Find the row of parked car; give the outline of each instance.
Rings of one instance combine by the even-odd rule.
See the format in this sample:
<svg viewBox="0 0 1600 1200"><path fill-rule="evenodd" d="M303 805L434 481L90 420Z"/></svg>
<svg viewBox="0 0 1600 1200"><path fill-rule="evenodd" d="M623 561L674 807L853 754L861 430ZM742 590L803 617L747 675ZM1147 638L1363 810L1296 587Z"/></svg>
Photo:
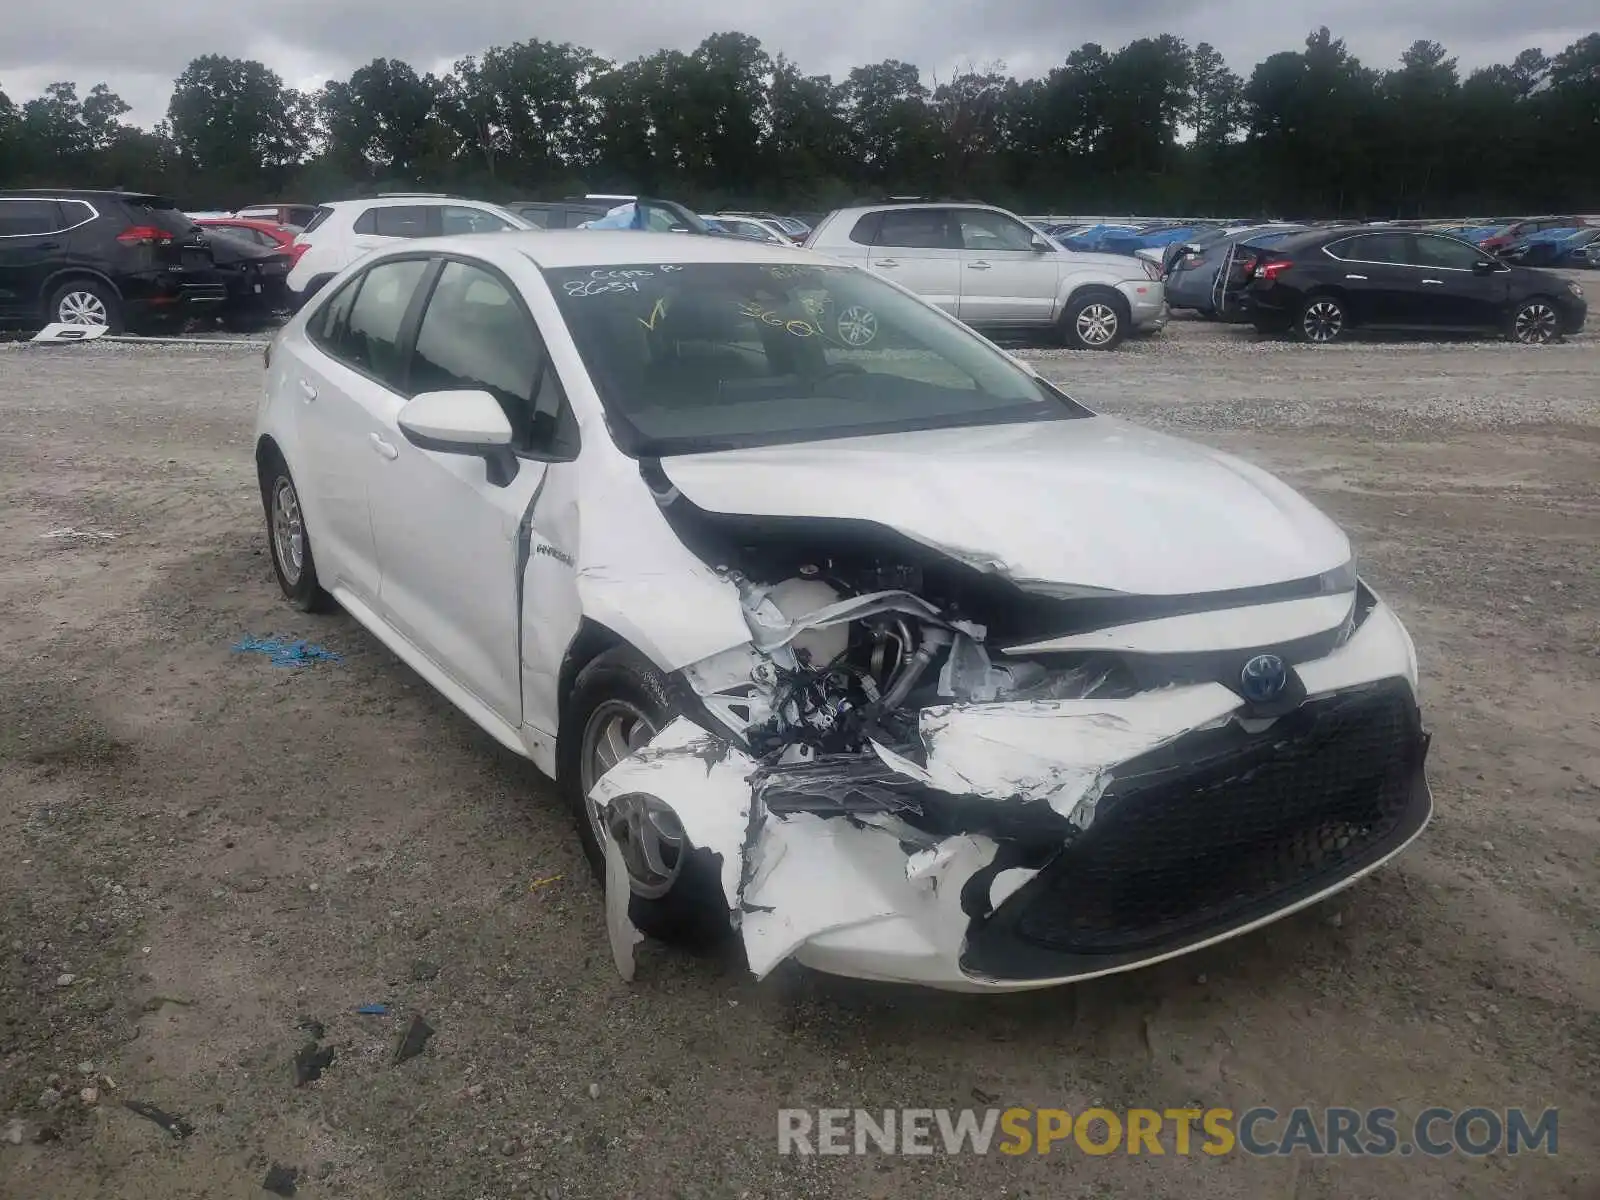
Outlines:
<svg viewBox="0 0 1600 1200"><path fill-rule="evenodd" d="M891 279L974 327L1002 336L1053 336L1071 348L1104 350L1163 327L1173 307L1327 343L1356 328L1488 331L1529 342L1546 341L1582 327L1587 311L1580 286L1529 267L1546 263L1544 246L1558 247L1553 265L1563 265L1572 237L1600 255L1600 226L1575 225L1579 218L1537 218L1505 223L1329 225L1181 222L1039 226L993 205L897 200L842 209L812 220L766 212L697 213L669 200L611 195L500 204L436 193L394 193L318 205L272 204L225 212L181 213L169 199L137 193L57 191L0 194L0 317L122 326L163 317L213 315L232 328L248 328L301 305L354 260L396 240L512 230L632 229L738 238L813 249ZM865 347L877 336L874 313L832 313L839 339Z"/></svg>

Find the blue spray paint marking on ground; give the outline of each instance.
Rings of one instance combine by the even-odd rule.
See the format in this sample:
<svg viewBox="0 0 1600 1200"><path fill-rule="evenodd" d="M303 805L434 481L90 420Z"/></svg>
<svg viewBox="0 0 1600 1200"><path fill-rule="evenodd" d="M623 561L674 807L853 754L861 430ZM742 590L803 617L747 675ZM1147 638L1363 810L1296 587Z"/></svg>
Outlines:
<svg viewBox="0 0 1600 1200"><path fill-rule="evenodd" d="M265 655L273 665L281 667L298 667L315 661L342 662L342 656L305 641L285 641L274 638L256 638L246 637L232 646L233 651L243 653L255 653Z"/></svg>

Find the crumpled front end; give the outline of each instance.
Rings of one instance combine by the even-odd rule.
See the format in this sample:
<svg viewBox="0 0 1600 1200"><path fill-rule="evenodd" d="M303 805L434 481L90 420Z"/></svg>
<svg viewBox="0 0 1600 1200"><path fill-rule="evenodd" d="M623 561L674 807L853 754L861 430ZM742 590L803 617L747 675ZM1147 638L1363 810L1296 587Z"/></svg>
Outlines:
<svg viewBox="0 0 1600 1200"><path fill-rule="evenodd" d="M1127 622L1116 623L1117 598L1067 596L1022 617L949 577L929 587L920 568L807 561L774 585L732 571L752 640L681 670L691 709L599 780L590 796L604 810L623 797L648 797L672 810L688 843L716 857L725 906L758 978L788 958L827 972L961 990L1025 989L1127 970L1243 933L1345 888L1405 848L1431 816L1413 644L1394 614L1350 572L1250 597L1126 604ZM633 943L626 870L613 842L608 880L608 920L620 970L631 977Z"/></svg>

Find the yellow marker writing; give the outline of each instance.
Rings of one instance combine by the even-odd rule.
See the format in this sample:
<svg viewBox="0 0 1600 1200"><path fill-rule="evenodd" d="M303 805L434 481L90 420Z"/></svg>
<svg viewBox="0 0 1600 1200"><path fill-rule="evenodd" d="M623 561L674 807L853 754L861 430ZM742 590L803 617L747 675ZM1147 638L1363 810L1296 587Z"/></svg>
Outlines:
<svg viewBox="0 0 1600 1200"><path fill-rule="evenodd" d="M659 318L666 313L666 300L663 296L655 302L649 319L638 318L640 324L648 330L653 331Z"/></svg>

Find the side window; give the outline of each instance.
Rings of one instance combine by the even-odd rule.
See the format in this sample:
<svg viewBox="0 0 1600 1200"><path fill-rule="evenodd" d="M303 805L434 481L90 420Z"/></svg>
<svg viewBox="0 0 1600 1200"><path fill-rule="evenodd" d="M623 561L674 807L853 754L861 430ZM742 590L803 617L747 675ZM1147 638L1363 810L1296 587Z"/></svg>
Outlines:
<svg viewBox="0 0 1600 1200"><path fill-rule="evenodd" d="M504 411L513 431L513 449L549 453L564 457L577 446L576 427L534 322L500 277L480 268L452 260L442 269L419 327L410 376L411 392L450 390L483 390L493 395Z"/></svg>
<svg viewBox="0 0 1600 1200"><path fill-rule="evenodd" d="M979 210L956 210L964 249L981 251L1031 251L1033 232L1019 222L1001 213Z"/></svg>
<svg viewBox="0 0 1600 1200"><path fill-rule="evenodd" d="M873 245L876 241L881 227L883 214L879 212L871 212L858 219L848 235L851 241L864 245Z"/></svg>
<svg viewBox="0 0 1600 1200"><path fill-rule="evenodd" d="M1409 262L1404 241L1400 236L1390 234L1357 236L1330 247L1338 257L1350 261L1384 264L1403 264Z"/></svg>
<svg viewBox="0 0 1600 1200"><path fill-rule="evenodd" d="M61 216L56 202L52 200L34 199L2 199L0 203L0 236L11 237L45 234L59 230L62 226Z"/></svg>
<svg viewBox="0 0 1600 1200"><path fill-rule="evenodd" d="M441 231L444 235L502 231L510 228L508 223L491 213L470 207L445 205L441 207Z"/></svg>
<svg viewBox="0 0 1600 1200"><path fill-rule="evenodd" d="M401 327L416 288L429 264L424 258L380 263L365 272L343 325L330 328L329 352L399 393L405 390L405 361L400 342Z"/></svg>
<svg viewBox="0 0 1600 1200"><path fill-rule="evenodd" d="M539 208L526 207L517 210L519 216L536 228L543 229L552 227L552 210Z"/></svg>
<svg viewBox="0 0 1600 1200"><path fill-rule="evenodd" d="M944 209L907 209L882 212L882 220L876 244L883 247L926 248L953 248L959 244L953 239L947 214Z"/></svg>
<svg viewBox="0 0 1600 1200"><path fill-rule="evenodd" d="M428 236L427 225L427 207L407 205L379 207L367 210L357 222L355 232L395 238L418 238Z"/></svg>
<svg viewBox="0 0 1600 1200"><path fill-rule="evenodd" d="M72 229L93 220L95 216L95 210L87 203L82 201L64 200L57 203L62 218L61 229Z"/></svg>
<svg viewBox="0 0 1600 1200"><path fill-rule="evenodd" d="M1414 238L1416 259L1422 265L1449 269L1470 271L1484 256L1474 248L1464 243L1443 237L1423 235Z"/></svg>
<svg viewBox="0 0 1600 1200"><path fill-rule="evenodd" d="M338 356L338 343L348 326L349 315L361 283L359 275L343 284L321 308L307 320L306 331L309 338L331 354Z"/></svg>

